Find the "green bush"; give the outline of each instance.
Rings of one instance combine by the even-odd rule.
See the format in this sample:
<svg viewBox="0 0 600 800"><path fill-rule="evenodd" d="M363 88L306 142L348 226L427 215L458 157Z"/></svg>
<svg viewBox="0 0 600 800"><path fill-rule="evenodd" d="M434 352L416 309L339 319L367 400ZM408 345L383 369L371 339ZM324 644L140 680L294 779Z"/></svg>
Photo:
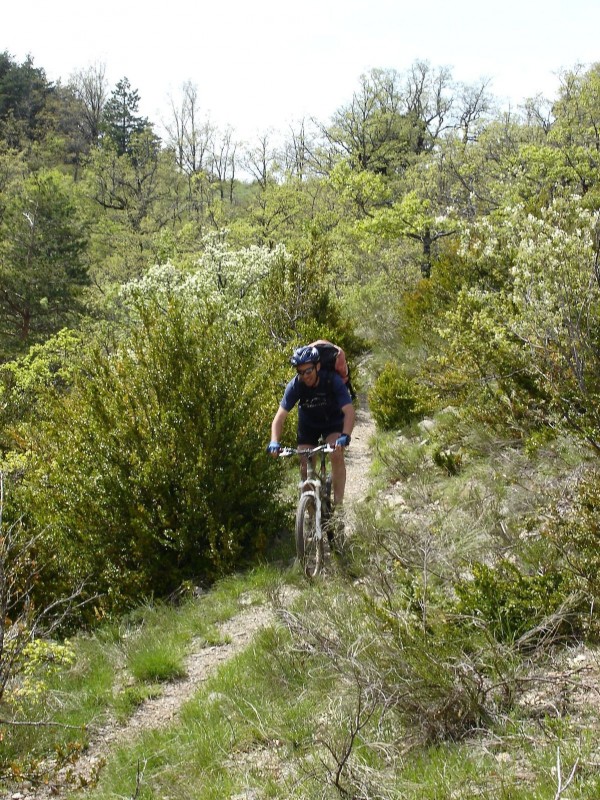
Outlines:
<svg viewBox="0 0 600 800"><path fill-rule="evenodd" d="M365 705L369 702L380 707L373 717L387 717L386 726L405 742L425 744L462 738L470 731L489 725L501 711L507 711L504 687L510 680L509 650L487 640L481 631L468 630L456 624L455 616L433 605L429 606L425 621L417 590L404 582L394 582L400 574L387 572L385 578L367 577L369 589L362 594L334 587L335 598L324 591L312 597L298 614L290 630L294 650L322 656L323 671L337 673L335 697L361 694ZM361 731L362 743L378 735L375 731ZM318 665L314 661L309 667L317 675ZM326 726L321 727L321 740L326 738Z"/></svg>
<svg viewBox="0 0 600 800"><path fill-rule="evenodd" d="M582 479L570 496L562 497L550 515L542 531L544 538L558 555L559 560L565 579L573 590L583 592L593 608L600 597L600 473L593 471Z"/></svg>
<svg viewBox="0 0 600 800"><path fill-rule="evenodd" d="M456 452L450 449L438 448L433 451L433 459L434 463L446 472L450 476L458 474L462 467L463 458L461 452Z"/></svg>
<svg viewBox="0 0 600 800"><path fill-rule="evenodd" d="M129 332L89 354L69 394L57 400L47 423L39 430L33 465L19 491L29 522L42 532L44 570L38 591L59 594L85 580L90 594L99 594L98 609L117 609L150 596L166 596L185 579L204 584L261 554L281 521L274 499L281 469L264 455L264 442L273 408L272 388L265 379L259 333L249 319L239 318L237 325L222 323L208 308L174 292L166 297L142 297L135 302Z"/></svg>
<svg viewBox="0 0 600 800"><path fill-rule="evenodd" d="M494 567L479 563L472 565L473 577L456 583L455 588L458 599L456 609L459 614L482 620L497 640L504 642L514 642L540 624L545 619L561 608L565 601L567 589L563 577L559 572L552 570L544 574L523 574L515 564L503 559Z"/></svg>
<svg viewBox="0 0 600 800"><path fill-rule="evenodd" d="M369 406L374 419L379 428L385 430L399 429L423 416L426 410L426 405L423 388L413 379L408 376L396 365L392 363L388 363L378 376L368 395Z"/></svg>

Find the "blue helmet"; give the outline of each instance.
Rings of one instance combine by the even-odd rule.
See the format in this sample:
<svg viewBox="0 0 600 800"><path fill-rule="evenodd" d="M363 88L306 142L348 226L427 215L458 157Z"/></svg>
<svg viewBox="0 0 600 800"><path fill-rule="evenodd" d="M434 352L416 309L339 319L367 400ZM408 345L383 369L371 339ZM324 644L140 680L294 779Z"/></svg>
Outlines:
<svg viewBox="0 0 600 800"><path fill-rule="evenodd" d="M315 364L319 362L320 358L319 350L314 346L308 345L310 346L303 346L296 349L290 359L291 364L296 367L304 364L311 363Z"/></svg>

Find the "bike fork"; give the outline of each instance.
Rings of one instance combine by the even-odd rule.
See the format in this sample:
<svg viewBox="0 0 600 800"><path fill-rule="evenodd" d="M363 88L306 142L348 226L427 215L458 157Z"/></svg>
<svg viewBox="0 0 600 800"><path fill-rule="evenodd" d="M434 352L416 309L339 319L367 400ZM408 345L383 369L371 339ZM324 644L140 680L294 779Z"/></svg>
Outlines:
<svg viewBox="0 0 600 800"><path fill-rule="evenodd" d="M314 488L306 487L306 481L300 481L300 493L310 496L314 499L315 505L315 531L318 539L322 539L323 534L321 521L322 519L322 504L320 494Z"/></svg>

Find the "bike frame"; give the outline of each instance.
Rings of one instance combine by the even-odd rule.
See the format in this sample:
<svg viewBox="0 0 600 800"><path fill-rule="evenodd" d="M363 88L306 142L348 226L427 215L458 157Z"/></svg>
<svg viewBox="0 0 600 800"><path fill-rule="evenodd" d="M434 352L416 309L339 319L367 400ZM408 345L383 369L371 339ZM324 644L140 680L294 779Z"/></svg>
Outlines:
<svg viewBox="0 0 600 800"><path fill-rule="evenodd" d="M326 475L326 455L336 449L329 444L325 443L312 448L300 449L286 447L280 451L279 456L286 457L297 455L302 459L306 459L307 469L307 476L299 481L299 495L307 494L313 497L315 502L315 519L316 535L318 539L323 539L322 518L322 499ZM318 474L315 464L315 458L316 454L320 454L320 462Z"/></svg>

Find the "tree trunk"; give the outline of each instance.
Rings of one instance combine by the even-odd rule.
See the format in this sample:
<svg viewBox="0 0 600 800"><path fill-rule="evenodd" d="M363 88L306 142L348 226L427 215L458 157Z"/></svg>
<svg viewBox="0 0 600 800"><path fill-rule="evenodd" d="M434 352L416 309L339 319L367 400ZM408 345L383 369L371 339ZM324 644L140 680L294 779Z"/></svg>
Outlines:
<svg viewBox="0 0 600 800"><path fill-rule="evenodd" d="M423 247L421 265L421 276L428 279L431 277L431 250L432 240L431 231L427 229L422 238L422 245Z"/></svg>

